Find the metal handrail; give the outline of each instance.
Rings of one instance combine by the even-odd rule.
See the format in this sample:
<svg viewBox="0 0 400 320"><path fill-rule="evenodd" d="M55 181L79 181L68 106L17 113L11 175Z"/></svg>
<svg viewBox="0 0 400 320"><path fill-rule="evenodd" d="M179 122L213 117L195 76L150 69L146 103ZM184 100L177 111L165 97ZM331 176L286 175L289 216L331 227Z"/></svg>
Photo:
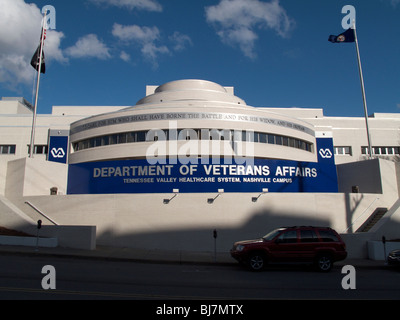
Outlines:
<svg viewBox="0 0 400 320"><path fill-rule="evenodd" d="M58 227L59 224L45 214L39 209L31 203L29 201L25 201L26 205L27 204L37 212L45 218L47 219L55 225L57 225Z"/></svg>
<svg viewBox="0 0 400 320"><path fill-rule="evenodd" d="M354 224L357 220L361 218L368 210L375 202L376 201L380 199L378 198L376 198L363 212L363 213L354 220L347 229L342 232L342 233L346 233Z"/></svg>

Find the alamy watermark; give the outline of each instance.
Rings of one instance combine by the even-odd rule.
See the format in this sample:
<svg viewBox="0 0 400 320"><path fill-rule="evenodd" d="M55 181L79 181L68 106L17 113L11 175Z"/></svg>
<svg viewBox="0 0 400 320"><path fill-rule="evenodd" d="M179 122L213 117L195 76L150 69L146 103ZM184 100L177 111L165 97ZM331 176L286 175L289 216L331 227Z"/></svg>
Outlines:
<svg viewBox="0 0 400 320"><path fill-rule="evenodd" d="M50 265L44 265L41 271L42 274L46 274L42 279L41 283L42 289L47 290L52 289L50 290L55 290L56 288L56 270L54 266Z"/></svg>
<svg viewBox="0 0 400 320"><path fill-rule="evenodd" d="M343 17L342 22L342 28L346 30L353 27L353 23L355 23L356 17L356 11L354 6L350 5L346 5L342 7L342 13L345 14L347 14Z"/></svg>
<svg viewBox="0 0 400 320"><path fill-rule="evenodd" d="M177 164L178 162L185 165L190 164L214 164L230 164L234 163L239 164L254 165L254 130L208 129L196 129L190 128L182 129L178 129L177 121L169 121L169 125L168 130L154 129L149 130L146 135L146 141L155 141L146 149L146 158L149 164Z"/></svg>
<svg viewBox="0 0 400 320"><path fill-rule="evenodd" d="M44 21L44 25L45 29L50 29L55 30L56 28L56 10L54 6L50 5L47 5L42 8L42 13L43 15L46 14L46 20Z"/></svg>
<svg viewBox="0 0 400 320"><path fill-rule="evenodd" d="M356 288L356 270L354 266L350 265L345 265L344 267L343 265L341 272L342 274L346 274L343 278L341 282L342 287L344 290L348 290L350 289L355 290Z"/></svg>

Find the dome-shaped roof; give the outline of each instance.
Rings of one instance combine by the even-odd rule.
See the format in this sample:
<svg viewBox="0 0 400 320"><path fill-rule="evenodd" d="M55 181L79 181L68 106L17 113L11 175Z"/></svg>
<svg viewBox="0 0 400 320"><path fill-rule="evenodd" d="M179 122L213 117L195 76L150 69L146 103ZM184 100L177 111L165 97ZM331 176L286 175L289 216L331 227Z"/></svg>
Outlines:
<svg viewBox="0 0 400 320"><path fill-rule="evenodd" d="M189 79L185 80L179 80L166 83L158 87L153 94L147 96L138 101L136 105L167 103L177 101L202 101L219 102L238 105L246 105L245 101L228 92L225 88L218 84L210 81L193 79Z"/></svg>
<svg viewBox="0 0 400 320"><path fill-rule="evenodd" d="M225 88L218 84L210 81L203 80L189 79L184 80L178 80L169 82L162 85L158 87L155 91L155 93L163 92L168 91L182 91L195 90L210 91L214 91L226 93L227 92Z"/></svg>

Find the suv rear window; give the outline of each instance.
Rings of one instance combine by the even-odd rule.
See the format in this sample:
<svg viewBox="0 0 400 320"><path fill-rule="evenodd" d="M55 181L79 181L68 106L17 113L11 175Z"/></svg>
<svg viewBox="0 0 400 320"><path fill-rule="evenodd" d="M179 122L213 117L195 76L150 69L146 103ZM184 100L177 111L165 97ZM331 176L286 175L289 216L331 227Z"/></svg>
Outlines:
<svg viewBox="0 0 400 320"><path fill-rule="evenodd" d="M314 230L300 230L300 241L303 243L317 242L319 241L317 236Z"/></svg>
<svg viewBox="0 0 400 320"><path fill-rule="evenodd" d="M319 229L318 231L321 238L323 242L338 242L339 240L333 231L328 229Z"/></svg>

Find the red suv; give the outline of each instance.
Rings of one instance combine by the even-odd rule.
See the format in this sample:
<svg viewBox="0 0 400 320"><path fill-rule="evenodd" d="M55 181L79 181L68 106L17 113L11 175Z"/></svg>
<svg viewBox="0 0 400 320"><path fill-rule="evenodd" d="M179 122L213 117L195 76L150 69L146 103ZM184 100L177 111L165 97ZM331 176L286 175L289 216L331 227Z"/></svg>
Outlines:
<svg viewBox="0 0 400 320"><path fill-rule="evenodd" d="M303 262L314 263L317 268L321 271L329 271L335 261L344 260L347 256L346 248L345 244L336 231L328 227L295 226L297 227L283 227L272 231L260 239L235 242L231 251L231 256L240 262L246 264L252 271L259 271L265 268L267 262Z"/></svg>

